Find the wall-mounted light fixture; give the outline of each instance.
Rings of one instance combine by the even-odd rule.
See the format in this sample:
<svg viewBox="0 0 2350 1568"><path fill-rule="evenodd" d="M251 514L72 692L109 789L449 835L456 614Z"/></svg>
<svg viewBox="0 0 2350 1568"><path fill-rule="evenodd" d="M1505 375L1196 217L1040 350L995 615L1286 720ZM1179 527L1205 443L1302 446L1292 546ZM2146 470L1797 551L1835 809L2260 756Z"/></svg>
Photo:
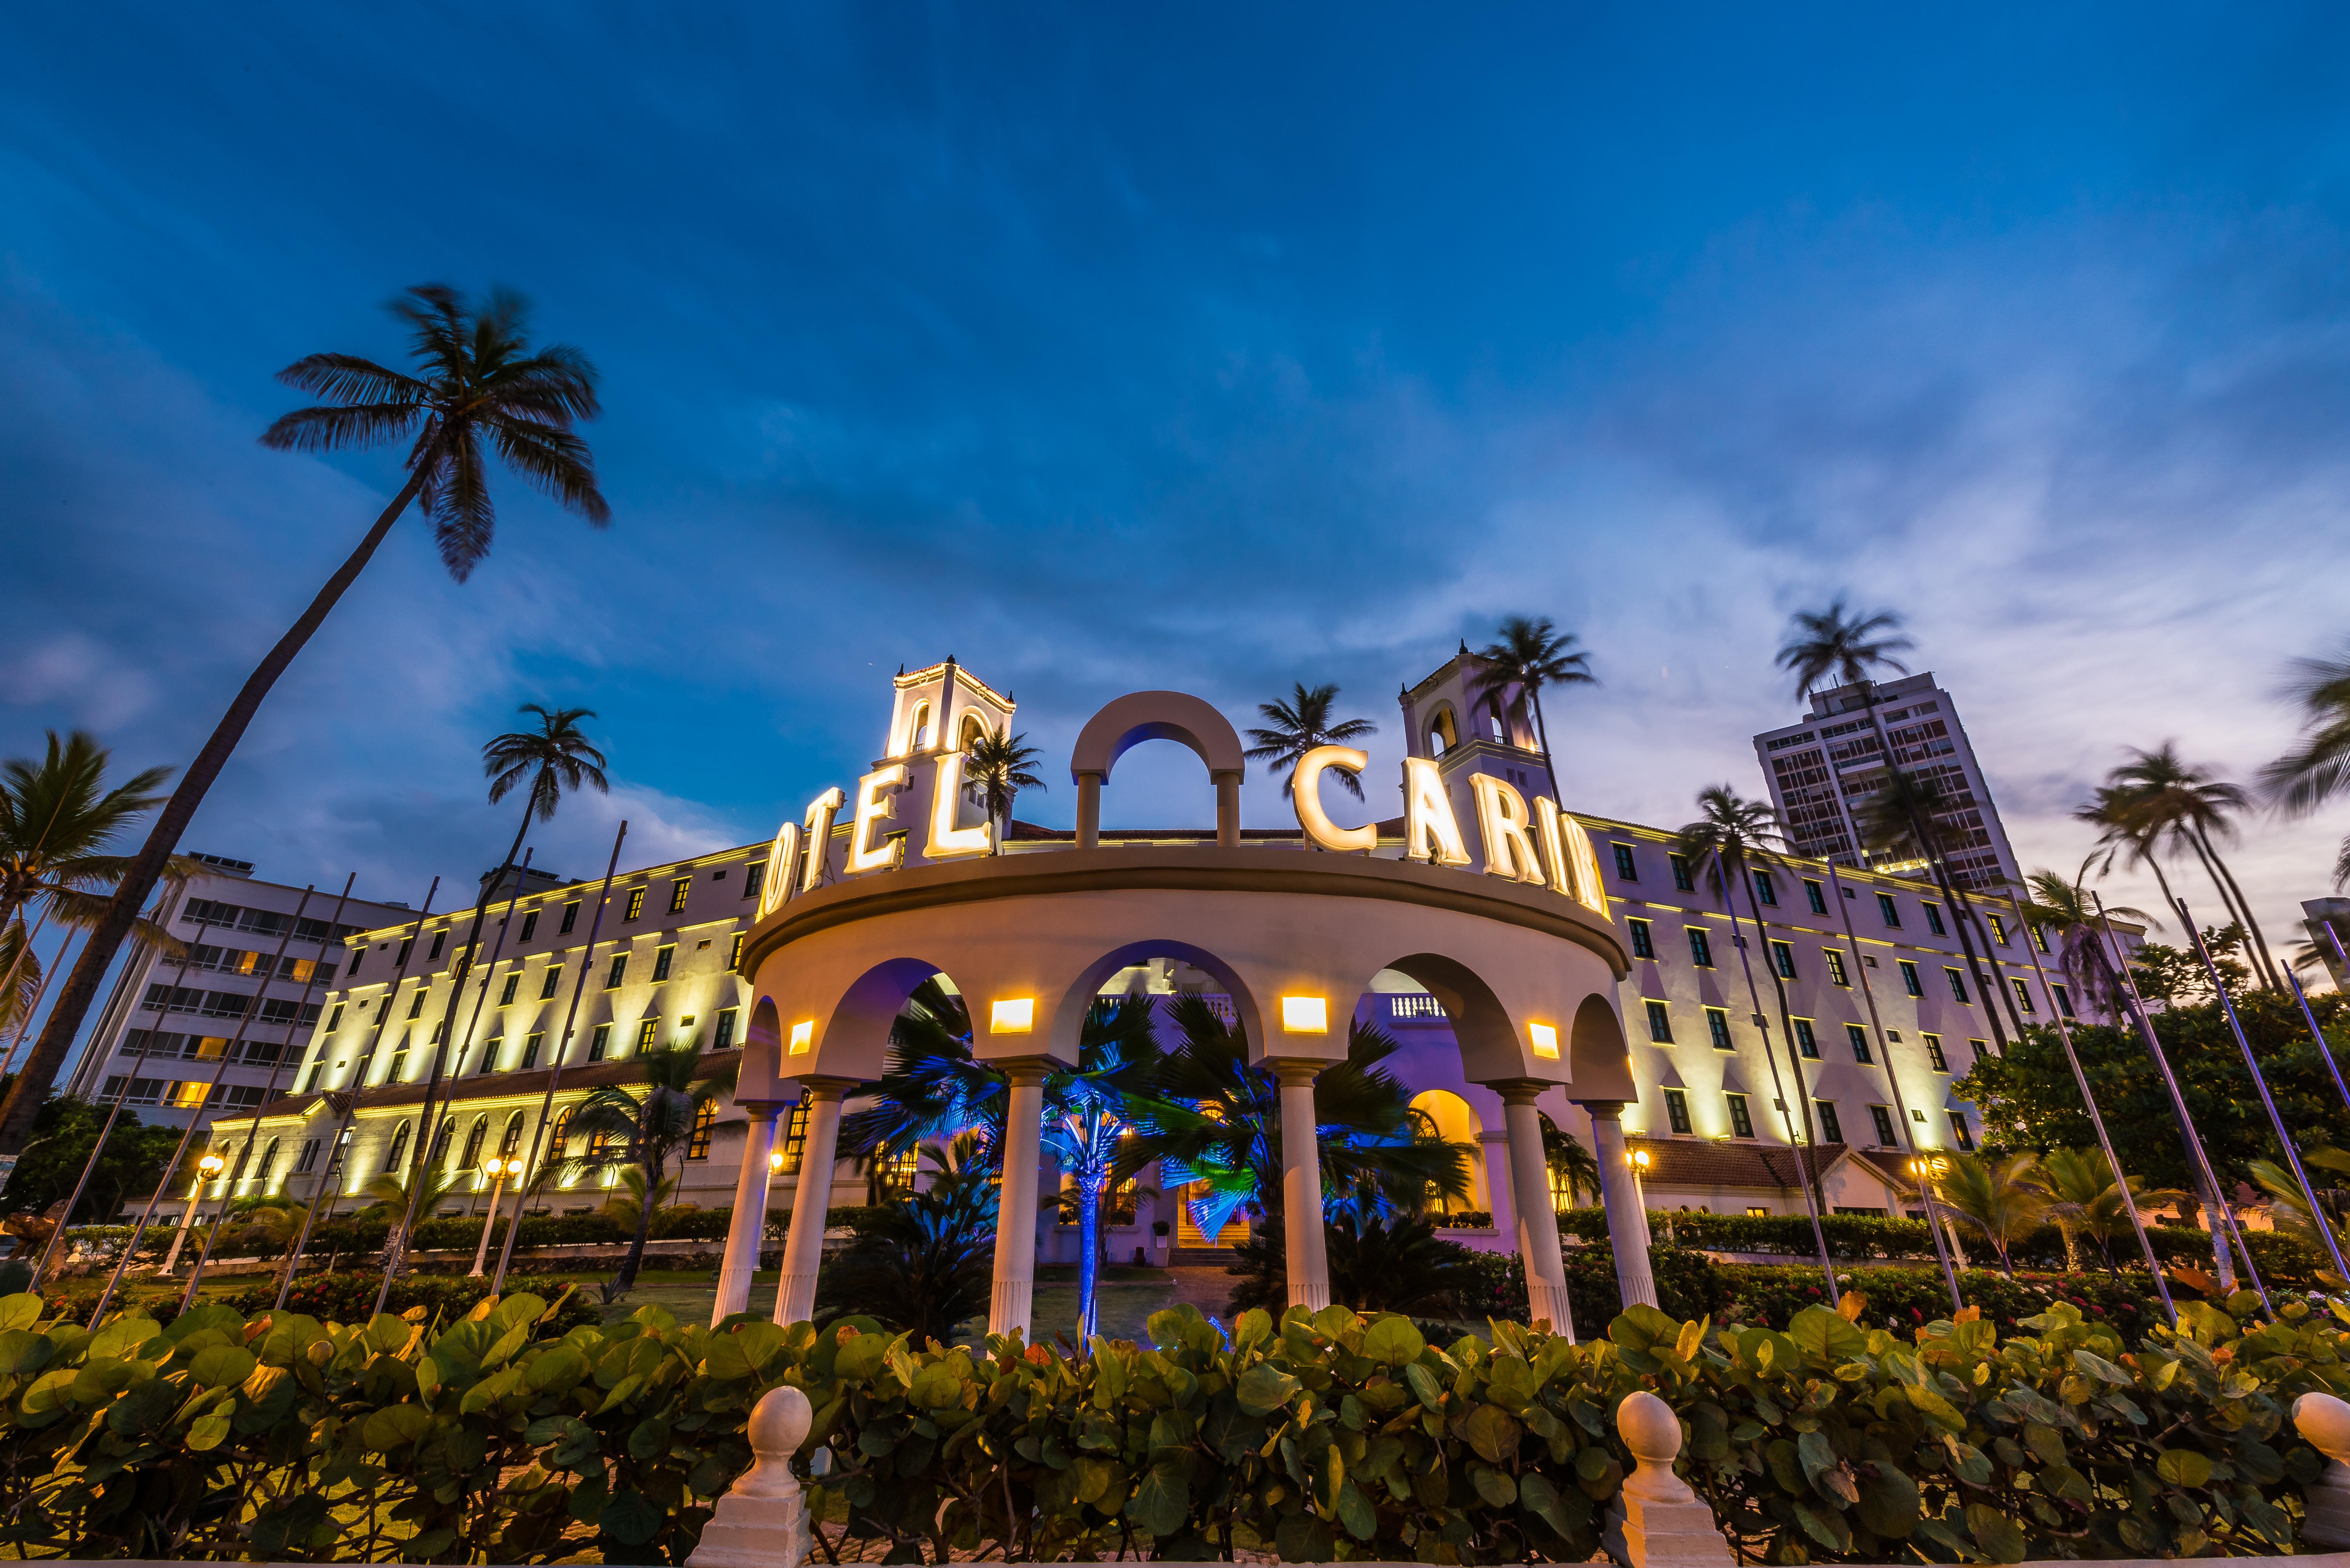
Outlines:
<svg viewBox="0 0 2350 1568"><path fill-rule="evenodd" d="M1292 1033L1326 1033L1328 1030L1328 1005L1326 998L1313 996L1284 996L1280 999L1283 1031Z"/></svg>
<svg viewBox="0 0 2350 1568"><path fill-rule="evenodd" d="M1536 1056L1546 1060L1556 1061L1560 1055L1556 1027L1551 1024L1543 1023L1533 1023L1528 1026L1532 1050Z"/></svg>
<svg viewBox="0 0 2350 1568"><path fill-rule="evenodd" d="M1001 1034L1030 1033L1033 1029L1035 1012L1035 998L1021 997L996 1000L991 1005L990 1026L992 1033Z"/></svg>
<svg viewBox="0 0 2350 1568"><path fill-rule="evenodd" d="M794 1055L807 1054L812 1047L815 1021L811 1019L795 1023L792 1027L789 1037L788 1054Z"/></svg>

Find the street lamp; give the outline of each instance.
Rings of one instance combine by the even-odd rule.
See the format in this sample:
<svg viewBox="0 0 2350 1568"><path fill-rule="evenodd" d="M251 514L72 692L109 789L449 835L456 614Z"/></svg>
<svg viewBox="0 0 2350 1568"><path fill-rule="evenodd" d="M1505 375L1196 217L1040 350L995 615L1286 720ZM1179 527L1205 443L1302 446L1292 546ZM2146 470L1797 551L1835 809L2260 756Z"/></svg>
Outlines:
<svg viewBox="0 0 2350 1568"><path fill-rule="evenodd" d="M206 1185L217 1179L226 1168L227 1160L219 1152L207 1152L197 1163L197 1177L192 1184L187 1205L166 1255L158 1270L158 1277L168 1276L172 1272L182 1244L194 1220L196 1208Z"/></svg>
<svg viewBox="0 0 2350 1568"><path fill-rule="evenodd" d="M504 1181L508 1177L520 1178L525 1161L517 1158L492 1157L483 1162L482 1168L494 1181L488 1210L477 1245L476 1256L468 1277L480 1277L484 1274L490 1235L494 1224L500 1195Z"/></svg>
<svg viewBox="0 0 2350 1568"><path fill-rule="evenodd" d="M1650 1164L1650 1155L1645 1148L1633 1150L1627 1158L1633 1169L1636 1206L1639 1218L1643 1245L1652 1247L1653 1241L1649 1230L1645 1195L1644 1179Z"/></svg>
<svg viewBox="0 0 2350 1568"><path fill-rule="evenodd" d="M1907 1168L1918 1183L1929 1226L1939 1220L1960 1269L1969 1266L1959 1234L1946 1213L1938 1210L1934 1186L1950 1169L1950 1162L1941 1155L1936 1154L1914 1158L1907 1163Z"/></svg>

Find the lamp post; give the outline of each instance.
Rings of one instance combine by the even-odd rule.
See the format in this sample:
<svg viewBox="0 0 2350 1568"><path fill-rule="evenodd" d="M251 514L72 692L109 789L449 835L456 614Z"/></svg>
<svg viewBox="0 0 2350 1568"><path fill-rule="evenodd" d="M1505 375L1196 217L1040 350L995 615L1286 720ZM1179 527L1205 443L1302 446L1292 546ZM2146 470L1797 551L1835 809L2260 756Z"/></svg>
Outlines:
<svg viewBox="0 0 2350 1568"><path fill-rule="evenodd" d="M494 1179L486 1217L477 1245L476 1256L468 1277L481 1277L484 1273L490 1236L495 1222L500 1197L504 1180L511 1176L519 1180L525 1163L518 1158L492 1157L483 1162L483 1170Z"/></svg>
<svg viewBox="0 0 2350 1568"><path fill-rule="evenodd" d="M1650 1164L1650 1154L1645 1149L1637 1149L1630 1154L1629 1160L1634 1171L1634 1191L1640 1220L1643 1246L1654 1247L1648 1223L1646 1205L1644 1179Z"/></svg>
<svg viewBox="0 0 2350 1568"><path fill-rule="evenodd" d="M226 1167L226 1158L218 1152L209 1152L198 1161L198 1176L191 1189L187 1208L166 1256L158 1271L159 1278L172 1273L182 1243L194 1220L196 1209L205 1187L219 1177Z"/></svg>
<svg viewBox="0 0 2350 1568"><path fill-rule="evenodd" d="M1918 1182L1929 1228L1939 1223L1960 1269L1969 1266L1959 1234L1947 1214L1938 1210L1934 1186L1950 1167L1948 1159L1937 1154L1914 1158L1907 1163L1907 1168Z"/></svg>

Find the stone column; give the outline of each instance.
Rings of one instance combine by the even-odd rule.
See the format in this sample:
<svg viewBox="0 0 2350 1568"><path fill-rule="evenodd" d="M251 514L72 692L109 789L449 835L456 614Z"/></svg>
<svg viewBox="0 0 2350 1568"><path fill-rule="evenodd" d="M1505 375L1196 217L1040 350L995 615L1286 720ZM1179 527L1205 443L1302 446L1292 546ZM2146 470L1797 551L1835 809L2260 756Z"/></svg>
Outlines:
<svg viewBox="0 0 2350 1568"><path fill-rule="evenodd" d="M1288 1303L1317 1313L1331 1303L1324 1227L1323 1199L1313 1086L1316 1075L1329 1064L1319 1059L1269 1059L1278 1079L1284 1162L1283 1198Z"/></svg>
<svg viewBox="0 0 2350 1568"><path fill-rule="evenodd" d="M1516 1210L1510 1174L1506 1130L1485 1130L1477 1135L1486 1185L1487 1210L1492 1215L1494 1227L1502 1236L1514 1235Z"/></svg>
<svg viewBox="0 0 2350 1568"><path fill-rule="evenodd" d="M1042 1087L1052 1064L1040 1058L997 1062L1009 1079L999 1208L988 1334L1030 1337L1037 1230Z"/></svg>
<svg viewBox="0 0 2350 1568"><path fill-rule="evenodd" d="M1101 792L1105 782L1103 775L1085 773L1077 777L1076 847L1086 849L1097 847L1098 840Z"/></svg>
<svg viewBox="0 0 2350 1568"><path fill-rule="evenodd" d="M1531 1080L1489 1085L1503 1097L1515 1231L1528 1286L1531 1321L1550 1323L1554 1332L1573 1340L1575 1333L1555 1214L1553 1205L1535 1102L1545 1085Z"/></svg>
<svg viewBox="0 0 2350 1568"><path fill-rule="evenodd" d="M743 1157L712 1320L713 1327L726 1316L747 1310L749 1292L759 1260L771 1175L770 1165L778 1119L790 1109L787 1104L748 1100L736 1102L750 1118L743 1147Z"/></svg>
<svg viewBox="0 0 2350 1568"><path fill-rule="evenodd" d="M1220 847L1238 847L1241 842L1240 830L1241 822L1240 792L1243 777L1239 773L1216 773L1214 779L1217 801L1217 843Z"/></svg>
<svg viewBox="0 0 2350 1568"><path fill-rule="evenodd" d="M855 1081L814 1077L802 1080L804 1102L808 1107L805 1138L774 1313L774 1322L786 1325L811 1319L829 1201L842 1099Z"/></svg>
<svg viewBox="0 0 2350 1568"><path fill-rule="evenodd" d="M1621 1102L1597 1101L1584 1103L1592 1121L1595 1157L1600 1171L1603 1206L1607 1214L1622 1304L1658 1304L1645 1234L1645 1218L1638 1183L1628 1161L1620 1124Z"/></svg>

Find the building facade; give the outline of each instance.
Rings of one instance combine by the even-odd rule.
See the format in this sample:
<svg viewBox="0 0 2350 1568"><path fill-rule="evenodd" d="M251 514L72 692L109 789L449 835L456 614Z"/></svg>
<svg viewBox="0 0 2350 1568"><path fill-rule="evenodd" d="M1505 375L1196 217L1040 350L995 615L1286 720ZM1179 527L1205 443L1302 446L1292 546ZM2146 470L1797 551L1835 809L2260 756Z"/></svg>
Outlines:
<svg viewBox="0 0 2350 1568"><path fill-rule="evenodd" d="M1803 856L1856 868L1866 866L1910 875L1925 869L1913 857L1868 852L1865 844L1866 807L1886 782L1886 745L1889 743L1893 765L1930 781L1939 789L1943 807L1935 814L1953 878L1969 892L2020 883L2022 873L2000 819L1984 774L1949 692L1938 687L1930 671L1892 681L1828 688L1814 692L1805 720L1754 736L1756 753L1773 799L1786 822L1791 847Z"/></svg>

